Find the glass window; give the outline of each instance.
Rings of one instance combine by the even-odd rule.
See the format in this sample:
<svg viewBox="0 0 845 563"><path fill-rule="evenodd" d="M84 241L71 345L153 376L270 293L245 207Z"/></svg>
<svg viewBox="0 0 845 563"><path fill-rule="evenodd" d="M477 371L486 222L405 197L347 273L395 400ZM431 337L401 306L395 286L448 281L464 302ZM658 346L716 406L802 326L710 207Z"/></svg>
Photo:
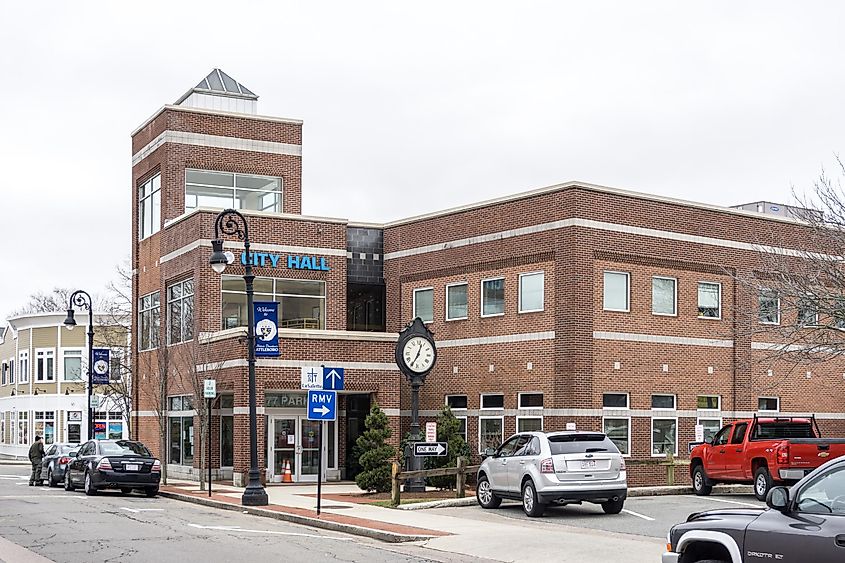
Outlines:
<svg viewBox="0 0 845 563"><path fill-rule="evenodd" d="M467 409L467 404L468 404L466 395L450 395L446 397L446 403L452 410L461 409Z"/></svg>
<svg viewBox="0 0 845 563"><path fill-rule="evenodd" d="M762 291L759 296L759 322L763 324L780 324L780 302L778 294L772 291Z"/></svg>
<svg viewBox="0 0 845 563"><path fill-rule="evenodd" d="M469 445L467 430L467 416L455 416L459 423L459 428L458 432L467 444Z"/></svg>
<svg viewBox="0 0 845 563"><path fill-rule="evenodd" d="M54 381L54 350L36 350L36 382L47 382Z"/></svg>
<svg viewBox="0 0 845 563"><path fill-rule="evenodd" d="M14 357L10 359L9 372L9 383L14 385L15 381L15 361Z"/></svg>
<svg viewBox="0 0 845 563"><path fill-rule="evenodd" d="M759 420L755 426L751 440L770 440L800 438L816 438L811 421L802 422L792 419L788 419L785 421L761 422Z"/></svg>
<svg viewBox="0 0 845 563"><path fill-rule="evenodd" d="M675 409L675 395L652 395L651 404L653 409Z"/></svg>
<svg viewBox="0 0 845 563"><path fill-rule="evenodd" d="M722 420L718 418L713 419L711 418L699 418L696 423L703 426L704 436L704 441L709 443L722 426Z"/></svg>
<svg viewBox="0 0 845 563"><path fill-rule="evenodd" d="M467 290L468 286L465 282L460 284L454 284L446 286L446 320L455 320L466 319L468 316L468 307Z"/></svg>
<svg viewBox="0 0 845 563"><path fill-rule="evenodd" d="M17 444L21 445L25 445L29 444L29 420L27 411L22 411L17 414L18 425Z"/></svg>
<svg viewBox="0 0 845 563"><path fill-rule="evenodd" d="M161 184L160 175L156 175L148 180L140 186L138 191L139 199L139 239L143 239L159 231L161 220L161 194L160 190Z"/></svg>
<svg viewBox="0 0 845 563"><path fill-rule="evenodd" d="M544 308L544 272L519 274L519 312L527 312L542 311Z"/></svg>
<svg viewBox="0 0 845 563"><path fill-rule="evenodd" d="M63 350L63 375L64 381L82 381L82 350Z"/></svg>
<svg viewBox="0 0 845 563"><path fill-rule="evenodd" d="M140 298L139 303L139 340L140 350L148 350L158 347L160 327L160 296L159 292L154 292Z"/></svg>
<svg viewBox="0 0 845 563"><path fill-rule="evenodd" d="M720 410L720 396L697 396L697 409L702 410Z"/></svg>
<svg viewBox="0 0 845 563"><path fill-rule="evenodd" d="M23 351L19 353L20 368L19 377L19 383L27 383L29 380L29 374L28 351Z"/></svg>
<svg viewBox="0 0 845 563"><path fill-rule="evenodd" d="M221 446L221 450L220 454L221 458L221 466L226 467L233 467L233 449L234 421L234 417L225 415L221 417L221 436L220 440Z"/></svg>
<svg viewBox="0 0 845 563"><path fill-rule="evenodd" d="M55 411L34 411L34 433L42 437L45 445L48 444L53 444L55 441Z"/></svg>
<svg viewBox="0 0 845 563"><path fill-rule="evenodd" d="M818 308L814 299L807 297L807 298L798 299L797 322L799 326L813 326L818 325Z"/></svg>
<svg viewBox="0 0 845 563"><path fill-rule="evenodd" d="M503 439L503 419L500 417L479 417L479 452L483 452L487 447L498 448Z"/></svg>
<svg viewBox="0 0 845 563"><path fill-rule="evenodd" d="M714 438L711 445L723 445L727 444L730 436L731 430L731 426L726 426L719 431Z"/></svg>
<svg viewBox="0 0 845 563"><path fill-rule="evenodd" d="M652 418L652 455L656 456L665 455L670 452L677 456L677 420L673 418Z"/></svg>
<svg viewBox="0 0 845 563"><path fill-rule="evenodd" d="M779 398L775 397L758 397L758 411L766 411L777 412L779 409Z"/></svg>
<svg viewBox="0 0 845 563"><path fill-rule="evenodd" d="M481 409L500 409L504 408L503 399L503 394L486 394L481 396Z"/></svg>
<svg viewBox="0 0 845 563"><path fill-rule="evenodd" d="M740 444L743 442L747 429L747 423L739 423L734 426L733 434L731 440L731 444Z"/></svg>
<svg viewBox="0 0 845 563"><path fill-rule="evenodd" d="M630 455L630 419L626 418L605 418L603 421L603 431L607 436L616 446L622 455Z"/></svg>
<svg viewBox="0 0 845 563"><path fill-rule="evenodd" d="M186 210L202 207L223 209L229 208L279 213L283 211L282 196L282 178L244 174L237 174L189 169L186 172L186 189L185 206Z"/></svg>
<svg viewBox="0 0 845 563"><path fill-rule="evenodd" d="M519 403L518 408L522 409L535 408L543 408L543 400L544 398L543 393L519 393L518 398Z"/></svg>
<svg viewBox="0 0 845 563"><path fill-rule="evenodd" d="M517 432L532 432L536 431L538 432L543 430L543 417L517 417Z"/></svg>
<svg viewBox="0 0 845 563"><path fill-rule="evenodd" d="M124 455L122 454L136 455L142 457L153 457L150 451L144 445L139 442L130 441L126 440L116 439L116 441L103 441L99 443L100 453L106 455Z"/></svg>
<svg viewBox="0 0 845 563"><path fill-rule="evenodd" d="M842 498L845 494L845 468L840 467L818 475L798 492L796 499L796 505L799 512L826 515L845 515L845 503Z"/></svg>
<svg viewBox="0 0 845 563"><path fill-rule="evenodd" d="M504 314L505 310L504 278L497 278L499 279L482 280L482 293L481 316L492 316Z"/></svg>
<svg viewBox="0 0 845 563"><path fill-rule="evenodd" d="M413 295L413 314L414 318L420 317L422 321L427 323L433 321L433 288L422 288L420 289L415 289Z"/></svg>
<svg viewBox="0 0 845 563"><path fill-rule="evenodd" d="M5 385L6 385L8 368L8 364L4 361L2 364L2 378L0 378L0 384Z"/></svg>
<svg viewBox="0 0 845 563"><path fill-rule="evenodd" d="M652 312L656 315L668 315L672 316L677 314L676 305L676 279L664 277L652 277Z"/></svg>
<svg viewBox="0 0 845 563"><path fill-rule="evenodd" d="M566 434L552 435L548 437L550 448L552 455L569 454L580 454L594 452L606 452L616 453L617 448L613 442L605 434L599 433L578 433L576 434Z"/></svg>
<svg viewBox="0 0 845 563"><path fill-rule="evenodd" d="M628 394L624 393L603 393L603 408L618 408L625 409L629 408L628 398Z"/></svg>
<svg viewBox="0 0 845 563"><path fill-rule="evenodd" d="M721 316L721 284L706 282L698 282L698 316L702 318L708 318L719 319Z"/></svg>
<svg viewBox="0 0 845 563"><path fill-rule="evenodd" d="M279 326L283 328L308 329L316 329L320 330L325 328L325 282L312 280L293 280L277 278L256 278L254 282L255 301L279 302ZM241 276L228 276L222 276L222 325L224 329L247 325L248 314L245 284Z"/></svg>
<svg viewBox="0 0 845 563"><path fill-rule="evenodd" d="M621 311L625 312L629 311L629 274L625 272L620 272L604 271L603 301L603 309L611 311Z"/></svg>
<svg viewBox="0 0 845 563"><path fill-rule="evenodd" d="M170 452L169 463L185 465L193 465L193 454L194 436L193 417L177 417L169 417L169 436Z"/></svg>
<svg viewBox="0 0 845 563"><path fill-rule="evenodd" d="M167 287L168 309L168 343L172 344L187 341L193 339L194 326L193 311L194 298L193 279L188 279L171 285Z"/></svg>

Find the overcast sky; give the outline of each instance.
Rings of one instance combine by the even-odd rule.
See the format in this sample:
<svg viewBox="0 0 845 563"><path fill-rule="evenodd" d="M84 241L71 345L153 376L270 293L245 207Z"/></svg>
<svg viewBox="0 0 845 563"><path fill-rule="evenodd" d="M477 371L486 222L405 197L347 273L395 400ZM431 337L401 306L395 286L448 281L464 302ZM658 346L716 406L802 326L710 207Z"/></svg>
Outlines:
<svg viewBox="0 0 845 563"><path fill-rule="evenodd" d="M259 95L260 114L303 119L303 213L381 222L571 180L577 180L723 205L763 199L788 202L792 185L805 188L845 145L845 76L842 3L748 2L667 3L651 2L217 2L17 2L4 4L0 26L0 206L3 221L0 316L21 305L30 292L60 286L100 291L130 249L130 133L163 104L173 102L217 66Z"/></svg>

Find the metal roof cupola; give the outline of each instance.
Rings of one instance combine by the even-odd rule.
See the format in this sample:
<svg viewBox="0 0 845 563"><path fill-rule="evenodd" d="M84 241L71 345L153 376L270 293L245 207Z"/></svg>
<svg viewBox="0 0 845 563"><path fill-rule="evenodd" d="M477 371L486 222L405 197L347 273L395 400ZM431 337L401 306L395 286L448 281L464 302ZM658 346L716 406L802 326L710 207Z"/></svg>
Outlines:
<svg viewBox="0 0 845 563"><path fill-rule="evenodd" d="M240 113L256 114L258 96L246 87L218 68L215 68L195 86L178 99L174 104L189 107L202 108Z"/></svg>

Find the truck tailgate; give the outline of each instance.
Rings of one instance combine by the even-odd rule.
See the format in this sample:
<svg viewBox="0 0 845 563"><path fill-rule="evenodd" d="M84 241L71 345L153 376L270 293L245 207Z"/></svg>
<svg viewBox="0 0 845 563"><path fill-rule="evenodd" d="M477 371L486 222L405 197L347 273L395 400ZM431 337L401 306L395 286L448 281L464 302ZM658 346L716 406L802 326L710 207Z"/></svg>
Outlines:
<svg viewBox="0 0 845 563"><path fill-rule="evenodd" d="M817 438L788 439L789 449L789 463L781 469L779 475L782 479L795 480L800 478L829 460L845 455L845 439L836 438L832 439Z"/></svg>

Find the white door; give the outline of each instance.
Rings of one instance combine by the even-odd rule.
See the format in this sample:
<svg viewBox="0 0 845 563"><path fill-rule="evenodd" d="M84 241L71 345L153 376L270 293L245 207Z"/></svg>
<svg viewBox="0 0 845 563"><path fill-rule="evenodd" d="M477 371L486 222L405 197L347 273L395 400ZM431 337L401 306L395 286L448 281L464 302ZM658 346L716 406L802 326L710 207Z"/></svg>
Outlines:
<svg viewBox="0 0 845 563"><path fill-rule="evenodd" d="M269 417L271 436L268 451L270 472L273 477L271 481L278 482L283 481L286 467L290 469L292 480L297 482L299 473L296 451L298 447L297 438L297 425L298 417L294 416Z"/></svg>

